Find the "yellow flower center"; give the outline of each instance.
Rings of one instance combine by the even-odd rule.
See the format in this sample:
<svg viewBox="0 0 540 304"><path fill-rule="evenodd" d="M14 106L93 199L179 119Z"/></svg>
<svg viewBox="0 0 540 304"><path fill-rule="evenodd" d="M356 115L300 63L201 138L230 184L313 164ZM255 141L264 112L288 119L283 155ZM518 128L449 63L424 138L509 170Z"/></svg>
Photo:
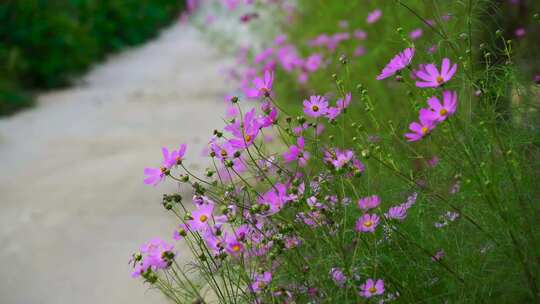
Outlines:
<svg viewBox="0 0 540 304"><path fill-rule="evenodd" d="M368 228L372 226L373 224L374 223L370 220L368 220L363 223L364 227Z"/></svg>
<svg viewBox="0 0 540 304"><path fill-rule="evenodd" d="M201 215L200 217L200 221L204 223L205 222L207 221L208 217L205 215Z"/></svg>
<svg viewBox="0 0 540 304"><path fill-rule="evenodd" d="M220 153L222 157L226 157L227 155L227 151L223 149L220 151Z"/></svg>
<svg viewBox="0 0 540 304"><path fill-rule="evenodd" d="M160 169L162 173L165 173L167 169L168 168L162 167Z"/></svg>
<svg viewBox="0 0 540 304"><path fill-rule="evenodd" d="M436 81L439 85L443 83L444 81L443 77L440 75L436 77Z"/></svg>
<svg viewBox="0 0 540 304"><path fill-rule="evenodd" d="M428 128L424 126L424 127L421 128L421 130L422 134L426 134L428 130Z"/></svg>
<svg viewBox="0 0 540 304"><path fill-rule="evenodd" d="M374 293L378 290L374 287L372 287L368 289L369 292L373 294Z"/></svg>
<svg viewBox="0 0 540 304"><path fill-rule="evenodd" d="M316 112L320 109L319 108L317 105L313 105L312 108L313 111Z"/></svg>
<svg viewBox="0 0 540 304"><path fill-rule="evenodd" d="M241 250L241 246L236 244L232 246L232 250L235 252L237 252Z"/></svg>
<svg viewBox="0 0 540 304"><path fill-rule="evenodd" d="M447 110L443 108L443 109L440 110L439 113L441 116L445 116L447 114Z"/></svg>
<svg viewBox="0 0 540 304"><path fill-rule="evenodd" d="M244 138L246 142L250 142L252 138L250 135L245 135L245 137Z"/></svg>

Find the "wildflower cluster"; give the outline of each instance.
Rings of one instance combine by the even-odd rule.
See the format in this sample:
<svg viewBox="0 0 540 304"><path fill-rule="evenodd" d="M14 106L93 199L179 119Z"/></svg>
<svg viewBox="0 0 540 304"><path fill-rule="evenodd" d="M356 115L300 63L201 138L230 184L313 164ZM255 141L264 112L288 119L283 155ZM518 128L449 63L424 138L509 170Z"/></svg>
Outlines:
<svg viewBox="0 0 540 304"><path fill-rule="evenodd" d="M214 131L204 150L210 165L203 176L191 172L185 164L189 161L185 144L174 150L162 149L163 159L159 167L144 169L146 185L157 185L167 179L192 188L192 203L184 202L179 194L164 195L163 205L179 222L173 233L176 248L187 248L194 254L189 272L176 263L173 247L160 240L153 240L134 255L134 276L143 278L177 303L206 303L205 289L220 303L385 303L394 301L417 302L423 299L446 297L458 303L468 301L467 294L474 289L485 295L491 295L492 290L476 281L507 256L506 270L520 267L527 290L522 289L520 280L513 281L523 298L535 298L537 288L534 255L523 245L535 243L531 215L518 208L501 204L503 198L514 203L527 200L518 192L520 174L516 175L519 159L500 137L489 137L490 132L500 136L494 117L477 115L489 122L466 120L462 104L480 87L485 91L486 80L472 81L463 86L461 80L474 74L457 50L436 57L440 65L417 59L433 56L435 48L422 50L414 44L425 34L421 27L401 36L409 46L393 56L383 68L366 76L389 91L399 91L399 100L392 100L392 121L374 110L383 102L376 104L365 85L348 80L361 71L351 70L346 56L340 56L338 65L332 65L340 47L349 42L356 53L372 33L340 21L339 31L304 41L308 51L281 35L257 52L242 51L239 67L230 74L238 81L238 96L226 96L225 128ZM295 100L282 100L279 89L292 74L301 95ZM330 72L333 82L329 90L310 86L310 76L317 71ZM364 27L376 27L384 15L380 8L365 13ZM467 255L490 266L466 267L454 261L461 260L463 248L467 248ZM255 7L253 1L220 1L230 10ZM434 28L450 20L450 15L442 15L437 22L423 18L426 27ZM510 184L516 194L507 195L499 185ZM399 114L412 112L418 117L413 123ZM480 110L481 115L492 114L487 105ZM515 212L521 216L516 222L508 221ZM431 296L430 290L446 290ZM493 186L497 177L499 187Z"/></svg>

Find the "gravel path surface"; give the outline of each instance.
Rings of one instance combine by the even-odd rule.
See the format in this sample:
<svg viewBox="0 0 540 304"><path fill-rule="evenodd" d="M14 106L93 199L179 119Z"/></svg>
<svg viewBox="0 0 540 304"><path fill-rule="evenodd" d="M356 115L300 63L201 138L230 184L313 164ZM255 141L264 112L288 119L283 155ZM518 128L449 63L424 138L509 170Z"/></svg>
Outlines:
<svg viewBox="0 0 540 304"><path fill-rule="evenodd" d="M89 73L76 87L40 95L37 107L0 121L0 258L3 262L0 272L0 303L32 304L37 303L93 303L164 303L164 299L157 291L146 290L141 281L130 279L129 257L142 242L156 236L170 239L174 225L172 218L158 205L163 192L175 190L171 183L153 187L143 185L143 168L160 164L161 146L176 148L179 143L189 143L188 156L190 164L204 161L199 152L214 129L222 126L223 101L226 86L218 72L220 68L230 63L203 41L196 30L187 25L174 25L155 40L141 47L115 55ZM186 249L179 248L180 254L187 258Z"/></svg>

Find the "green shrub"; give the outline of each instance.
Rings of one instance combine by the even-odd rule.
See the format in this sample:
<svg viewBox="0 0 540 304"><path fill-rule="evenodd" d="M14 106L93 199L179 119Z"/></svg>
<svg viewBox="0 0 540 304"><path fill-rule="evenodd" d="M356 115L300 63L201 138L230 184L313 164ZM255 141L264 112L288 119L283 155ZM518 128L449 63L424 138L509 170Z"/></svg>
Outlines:
<svg viewBox="0 0 540 304"><path fill-rule="evenodd" d="M141 43L154 36L160 28L175 18L183 3L182 1L166 0L151 1L123 0L98 1L92 0L27 0L21 1L9 0L0 5L0 39L3 43L0 47L0 72L3 74L1 88L16 86L25 90L56 87L68 84L72 77L84 71L94 62L110 52ZM11 105L0 105L0 109L9 108L16 105L16 101Z"/></svg>

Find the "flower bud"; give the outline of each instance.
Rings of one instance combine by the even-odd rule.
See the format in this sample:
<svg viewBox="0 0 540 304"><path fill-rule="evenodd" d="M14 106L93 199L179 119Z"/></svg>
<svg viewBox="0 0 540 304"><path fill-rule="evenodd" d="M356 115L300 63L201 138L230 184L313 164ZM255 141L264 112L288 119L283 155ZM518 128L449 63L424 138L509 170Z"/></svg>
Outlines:
<svg viewBox="0 0 540 304"><path fill-rule="evenodd" d="M230 99L231 103L237 103L238 101L238 97L236 96L234 96Z"/></svg>

